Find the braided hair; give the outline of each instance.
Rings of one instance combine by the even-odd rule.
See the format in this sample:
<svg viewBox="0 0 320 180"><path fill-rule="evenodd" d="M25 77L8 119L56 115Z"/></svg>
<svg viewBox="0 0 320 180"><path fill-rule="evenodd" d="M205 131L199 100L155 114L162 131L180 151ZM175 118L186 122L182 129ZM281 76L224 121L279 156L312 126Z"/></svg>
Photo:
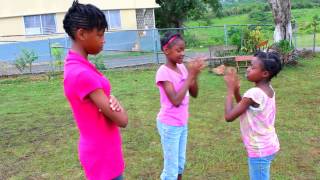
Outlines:
<svg viewBox="0 0 320 180"><path fill-rule="evenodd" d="M108 25L106 18L103 12L95 6L90 4L82 4L77 1L79 0L75 0L72 5L69 9L64 18L63 23L63 27L66 33L74 40L75 38L75 32L79 29L81 28L87 30L92 30L96 28L99 31L106 29Z"/></svg>
<svg viewBox="0 0 320 180"><path fill-rule="evenodd" d="M264 52L258 51L260 52L257 52L253 55L256 57L262 62L263 68L265 70L269 72L270 74L270 75L268 79L270 82L272 78L277 76L277 75L282 69L282 65L279 56L276 52Z"/></svg>

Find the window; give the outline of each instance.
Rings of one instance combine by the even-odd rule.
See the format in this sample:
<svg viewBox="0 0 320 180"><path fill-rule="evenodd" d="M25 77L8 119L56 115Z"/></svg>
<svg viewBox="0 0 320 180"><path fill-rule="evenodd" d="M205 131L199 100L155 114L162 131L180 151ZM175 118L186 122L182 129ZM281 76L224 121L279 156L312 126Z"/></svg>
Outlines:
<svg viewBox="0 0 320 180"><path fill-rule="evenodd" d="M105 11L105 15L108 22L109 29L121 29L121 25L120 10L108 10L110 11Z"/></svg>
<svg viewBox="0 0 320 180"><path fill-rule="evenodd" d="M46 14L44 15L25 16L24 17L25 30L27 35L42 34L47 34L56 33L56 28L55 15L53 14Z"/></svg>

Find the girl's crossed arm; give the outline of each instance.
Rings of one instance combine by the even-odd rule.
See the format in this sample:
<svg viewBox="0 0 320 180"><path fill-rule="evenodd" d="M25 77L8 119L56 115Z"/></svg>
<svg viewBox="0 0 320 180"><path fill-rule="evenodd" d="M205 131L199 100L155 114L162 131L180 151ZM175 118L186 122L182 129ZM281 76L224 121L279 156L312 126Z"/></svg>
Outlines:
<svg viewBox="0 0 320 180"><path fill-rule="evenodd" d="M124 128L127 126L128 122L128 116L125 110L121 107L120 106L120 110L113 110L107 102L110 102L110 100L108 96L106 95L102 89L97 89L89 94L88 96L101 111L106 117L114 122L120 127Z"/></svg>

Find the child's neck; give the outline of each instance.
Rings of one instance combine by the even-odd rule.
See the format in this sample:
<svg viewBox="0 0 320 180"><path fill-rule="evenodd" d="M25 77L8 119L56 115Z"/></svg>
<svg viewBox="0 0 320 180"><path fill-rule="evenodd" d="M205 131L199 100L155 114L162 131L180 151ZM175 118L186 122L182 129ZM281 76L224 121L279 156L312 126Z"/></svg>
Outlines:
<svg viewBox="0 0 320 180"><path fill-rule="evenodd" d="M169 68L176 69L177 67L177 63L175 63L167 59L166 63L166 67L167 65Z"/></svg>
<svg viewBox="0 0 320 180"><path fill-rule="evenodd" d="M73 51L79 54L86 59L88 59L88 53L80 46L76 43L73 43L71 49Z"/></svg>
<svg viewBox="0 0 320 180"><path fill-rule="evenodd" d="M264 80L262 80L258 82L255 82L256 87L261 87L259 88L268 87L270 86L270 81Z"/></svg>

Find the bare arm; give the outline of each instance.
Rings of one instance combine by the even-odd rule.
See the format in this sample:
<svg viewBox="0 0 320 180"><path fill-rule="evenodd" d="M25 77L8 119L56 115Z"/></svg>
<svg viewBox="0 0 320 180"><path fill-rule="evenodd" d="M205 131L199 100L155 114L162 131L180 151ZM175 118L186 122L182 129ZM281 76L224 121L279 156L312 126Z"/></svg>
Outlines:
<svg viewBox="0 0 320 180"><path fill-rule="evenodd" d="M189 72L192 73L191 71L192 66L193 66L198 70L196 71L195 72L195 78L193 82L192 80L192 82L189 89L190 95L195 98L198 96L198 77L200 73L207 65L204 60L207 58L202 57L202 58L200 57L198 58L192 62L191 62L188 64L189 68Z"/></svg>
<svg viewBox="0 0 320 180"><path fill-rule="evenodd" d="M122 107L121 110L122 111L113 111L110 107L109 103L109 99L106 95L102 89L97 89L89 94L88 96L101 111L107 118L114 122L120 127L124 128L127 126L128 122L128 116L126 112Z"/></svg>
<svg viewBox="0 0 320 180"><path fill-rule="evenodd" d="M198 83L196 78L191 84L189 90L191 96L195 98L198 96Z"/></svg>
<svg viewBox="0 0 320 180"><path fill-rule="evenodd" d="M247 110L253 103L252 99L248 98L242 98L240 94L240 82L235 70L230 69L226 71L224 78L227 88L227 95L225 103L225 119L228 123L233 121ZM236 106L234 108L233 103L233 98L235 98L237 102Z"/></svg>
<svg viewBox="0 0 320 180"><path fill-rule="evenodd" d="M163 87L166 94L172 104L177 107L180 105L184 98L186 94L189 89L190 85L194 79L194 76L189 76L181 88L178 92L176 92L172 83L168 81L164 81L160 82L162 86Z"/></svg>
<svg viewBox="0 0 320 180"><path fill-rule="evenodd" d="M240 87L236 89L234 93L234 97L235 97L237 103L239 103L242 99L240 92Z"/></svg>
<svg viewBox="0 0 320 180"><path fill-rule="evenodd" d="M247 110L252 103L253 105L253 103L252 99L248 98L242 98L239 103L234 106L233 105L234 92L229 90L228 91L225 104L225 119L227 122L231 122L233 121Z"/></svg>

